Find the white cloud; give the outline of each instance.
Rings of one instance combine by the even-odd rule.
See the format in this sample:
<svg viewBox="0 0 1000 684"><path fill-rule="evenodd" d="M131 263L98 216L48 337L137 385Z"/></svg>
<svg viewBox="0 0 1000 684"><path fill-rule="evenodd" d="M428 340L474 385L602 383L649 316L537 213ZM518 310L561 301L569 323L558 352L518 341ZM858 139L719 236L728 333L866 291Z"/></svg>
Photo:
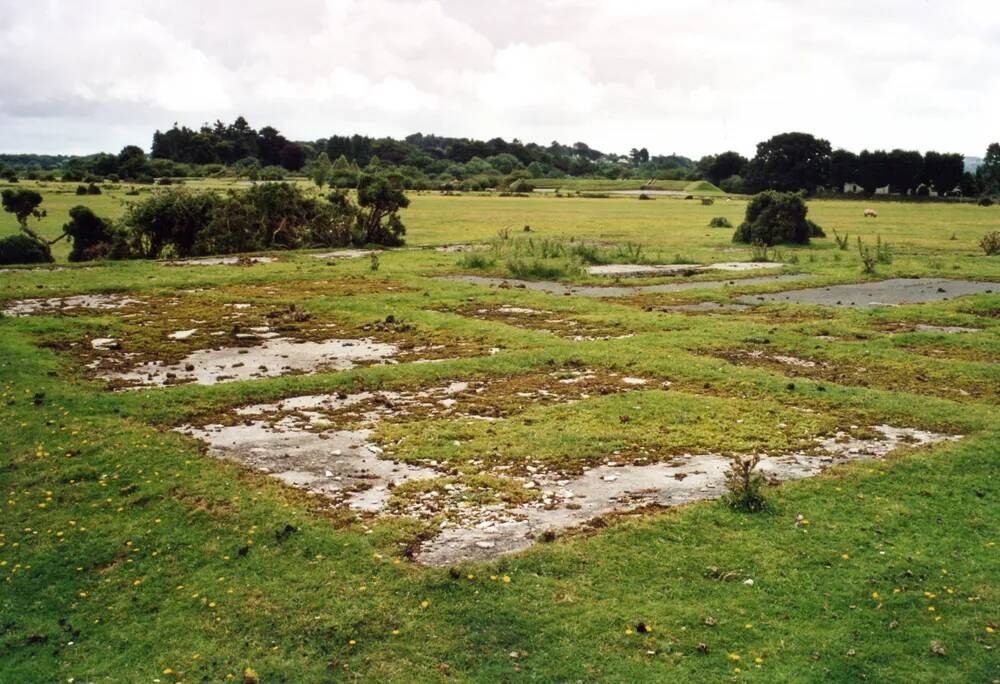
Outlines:
<svg viewBox="0 0 1000 684"><path fill-rule="evenodd" d="M153 129L244 115L255 125L272 124L299 140L350 132L398 136L417 131L488 138L496 136L541 142L582 140L613 152L644 144L654 153L704 154L732 148L751 154L757 142L783 130L807 130L853 150L872 146L951 150L978 155L999 133L991 128L1000 105L1000 13L986 0L915 4L904 0L779 1L566 0L481 3L464 0L218 0L214 2L137 0L131 2L50 0L0 5L0 149L7 151L86 152L148 141Z"/></svg>

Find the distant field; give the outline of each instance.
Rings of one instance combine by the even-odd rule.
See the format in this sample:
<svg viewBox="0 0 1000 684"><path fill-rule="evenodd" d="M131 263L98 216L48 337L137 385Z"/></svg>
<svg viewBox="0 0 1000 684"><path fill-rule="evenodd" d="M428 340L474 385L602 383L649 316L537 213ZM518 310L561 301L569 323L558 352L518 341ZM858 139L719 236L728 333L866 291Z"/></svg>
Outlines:
<svg viewBox="0 0 1000 684"><path fill-rule="evenodd" d="M402 215L408 228L407 242L413 245L443 244L457 240L483 241L495 237L503 228L516 233L528 224L538 237L574 237L608 241L640 242L651 249L702 257L730 245L731 231L706 227L711 217L724 216L735 226L742 220L746 204L745 198L716 197L713 205L705 206L696 200L661 196L651 201L641 201L632 196L591 199L554 196L542 193L524 197L501 197L492 193L466 193L454 196L427 191L410 193L411 205ZM976 252L975 242L988 230L996 229L1000 221L1000 207L983 208L970 204L920 203L878 203L879 218L866 220L862 214L867 204L862 200L827 200L809 202L810 216L828 231L828 238L809 249L827 249L832 246L832 230L849 235L852 242L859 236L872 241L876 235L921 254L935 253ZM100 217L119 218L126 204L158 191L157 187L139 186L140 196L126 196L127 187L115 187L98 196L75 196L75 184L22 182L21 187L35 187L43 193L47 217L36 224L44 236L57 237L71 207L81 204L92 208ZM248 183L212 180L187 183L184 187L223 189ZM16 220L4 212L0 216L0 236L17 232ZM54 247L55 257L64 259L70 248L63 240Z"/></svg>
<svg viewBox="0 0 1000 684"><path fill-rule="evenodd" d="M655 190L685 192L701 194L726 194L716 186L706 181L666 180L656 180L652 181L637 179L618 180L575 178L555 179L532 179L531 183L537 188L548 189L561 189L567 191L602 191L650 189Z"/></svg>

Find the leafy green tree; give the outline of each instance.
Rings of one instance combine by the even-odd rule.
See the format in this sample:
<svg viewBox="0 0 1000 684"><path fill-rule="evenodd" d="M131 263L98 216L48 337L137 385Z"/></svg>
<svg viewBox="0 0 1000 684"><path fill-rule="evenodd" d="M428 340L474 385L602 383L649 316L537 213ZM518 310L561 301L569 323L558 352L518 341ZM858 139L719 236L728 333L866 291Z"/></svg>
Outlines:
<svg viewBox="0 0 1000 684"><path fill-rule="evenodd" d="M134 145L130 145L123 148L118 156L117 172L122 178L131 179L136 179L146 175L146 156L144 151L140 148Z"/></svg>
<svg viewBox="0 0 1000 684"><path fill-rule="evenodd" d="M872 151L864 150L859 154L858 163L859 177L858 182L868 194L874 193L876 189L890 185L891 179L891 172L889 154L883 150L876 150Z"/></svg>
<svg viewBox="0 0 1000 684"><path fill-rule="evenodd" d="M31 238L43 243L45 242L28 224L28 219L32 217L39 220L46 216L46 212L39 208L43 200L42 195L36 191L24 188L17 189L6 189L0 194L3 210L14 215L22 232Z"/></svg>
<svg viewBox="0 0 1000 684"><path fill-rule="evenodd" d="M752 189L770 189L782 191L793 191L804 190L811 193L828 181L831 153L831 147L829 142L806 133L792 132L777 135L757 145L756 155L748 165L746 179Z"/></svg>
<svg viewBox="0 0 1000 684"><path fill-rule="evenodd" d="M705 179L717 185L723 180L732 176L741 175L749 162L746 158L734 151L727 151L715 156L703 158L699 163L699 169Z"/></svg>
<svg viewBox="0 0 1000 684"><path fill-rule="evenodd" d="M838 192L842 192L846 183L856 183L860 184L859 177L859 162L858 155L852 152L842 149L832 151L830 164L829 185Z"/></svg>
<svg viewBox="0 0 1000 684"><path fill-rule="evenodd" d="M112 224L108 221L99 217L89 208L85 206L78 205L70 209L69 213L70 219L63 227L63 231L71 240L73 246L68 258L70 262L91 260L107 255L111 248L114 237Z"/></svg>
<svg viewBox="0 0 1000 684"><path fill-rule="evenodd" d="M981 191L985 194L993 195L1000 194L1000 143L993 143L989 145L985 156L983 162L977 170L977 180Z"/></svg>
<svg viewBox="0 0 1000 684"><path fill-rule="evenodd" d="M409 206L409 200L399 185L394 183L386 176L367 173L362 173L358 179L358 204L360 208L358 219L359 236L363 242L393 246L402 245L405 228L397 212Z"/></svg>
<svg viewBox="0 0 1000 684"><path fill-rule="evenodd" d="M921 177L922 182L931 185L939 193L950 193L957 187L961 186L964 175L964 158L960 153L944 154L932 151L928 151L924 156L924 162Z"/></svg>
<svg viewBox="0 0 1000 684"><path fill-rule="evenodd" d="M317 157L309 166L309 170L310 176L316 185L321 188L327 183L330 178L333 171L333 166L326 152L322 151Z"/></svg>
<svg viewBox="0 0 1000 684"><path fill-rule="evenodd" d="M920 182L920 177L923 170L923 157L918 151L907 151L899 149L894 149L889 154L889 183L892 190L901 194L907 194L916 188Z"/></svg>
<svg viewBox="0 0 1000 684"><path fill-rule="evenodd" d="M301 170L305 164L305 153L301 145L294 143L288 143L280 150L280 164L283 168L293 172Z"/></svg>

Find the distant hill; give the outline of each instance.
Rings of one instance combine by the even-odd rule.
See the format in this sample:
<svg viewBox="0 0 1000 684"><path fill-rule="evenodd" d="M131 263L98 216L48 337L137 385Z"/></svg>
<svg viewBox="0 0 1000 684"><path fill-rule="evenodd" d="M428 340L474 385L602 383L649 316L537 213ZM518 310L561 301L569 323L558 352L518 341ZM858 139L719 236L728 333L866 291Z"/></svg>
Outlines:
<svg viewBox="0 0 1000 684"><path fill-rule="evenodd" d="M61 168L65 162L66 162L76 157L65 155L20 154L0 154L0 167L10 167L19 170L53 170Z"/></svg>
<svg viewBox="0 0 1000 684"><path fill-rule="evenodd" d="M964 172L975 173L979 166L981 166L983 162L983 158L978 157L965 156L964 159Z"/></svg>

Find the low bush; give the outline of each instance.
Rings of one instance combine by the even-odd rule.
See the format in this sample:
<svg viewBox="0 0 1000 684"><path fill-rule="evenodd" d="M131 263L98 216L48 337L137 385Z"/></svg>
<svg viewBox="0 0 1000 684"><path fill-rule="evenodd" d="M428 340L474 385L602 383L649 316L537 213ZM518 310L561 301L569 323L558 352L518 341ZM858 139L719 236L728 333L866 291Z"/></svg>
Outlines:
<svg viewBox="0 0 1000 684"><path fill-rule="evenodd" d="M1000 231L991 231L983 236L983 238L979 241L979 245L986 255L989 256L1000 254Z"/></svg>
<svg viewBox="0 0 1000 684"><path fill-rule="evenodd" d="M991 197L987 196L983 196L978 199L979 206L988 207L993 205L994 201Z"/></svg>
<svg viewBox="0 0 1000 684"><path fill-rule="evenodd" d="M294 184L282 182L258 184L243 190L232 189L225 193L168 188L129 206L121 223L122 230L115 235L115 243L127 245L126 253L136 258L156 258L168 254L184 257L278 249L374 244L393 246L402 245L405 228L397 212L410 204L400 186L391 179L377 175L363 174L359 180L357 204L343 192L335 191L325 198L312 197Z"/></svg>
<svg viewBox="0 0 1000 684"><path fill-rule="evenodd" d="M641 193L637 196L639 200L652 200L653 198L647 194L645 193Z"/></svg>
<svg viewBox="0 0 1000 684"><path fill-rule="evenodd" d="M797 193L766 191L754 196L748 204L744 221L737 229L733 237L734 242L750 243L759 242L769 245L784 243L807 244L812 236L822 235L822 230L814 223L806 218L808 209L802 196Z"/></svg>
<svg viewBox="0 0 1000 684"><path fill-rule="evenodd" d="M710 206L714 204L714 199L705 197L701 198L701 204L704 206Z"/></svg>
<svg viewBox="0 0 1000 684"><path fill-rule="evenodd" d="M113 244L116 240L116 235L112 223L96 216L90 208L83 206L75 206L69 210L70 221L63 225L63 231L70 239L73 246L68 258L71 262L92 260L109 256L112 251Z"/></svg>
<svg viewBox="0 0 1000 684"><path fill-rule="evenodd" d="M17 234L0 239L0 265L47 263L54 261L48 245L26 235Z"/></svg>
<svg viewBox="0 0 1000 684"><path fill-rule="evenodd" d="M709 227L718 228L732 228L731 222L725 217L713 217L709 223Z"/></svg>

